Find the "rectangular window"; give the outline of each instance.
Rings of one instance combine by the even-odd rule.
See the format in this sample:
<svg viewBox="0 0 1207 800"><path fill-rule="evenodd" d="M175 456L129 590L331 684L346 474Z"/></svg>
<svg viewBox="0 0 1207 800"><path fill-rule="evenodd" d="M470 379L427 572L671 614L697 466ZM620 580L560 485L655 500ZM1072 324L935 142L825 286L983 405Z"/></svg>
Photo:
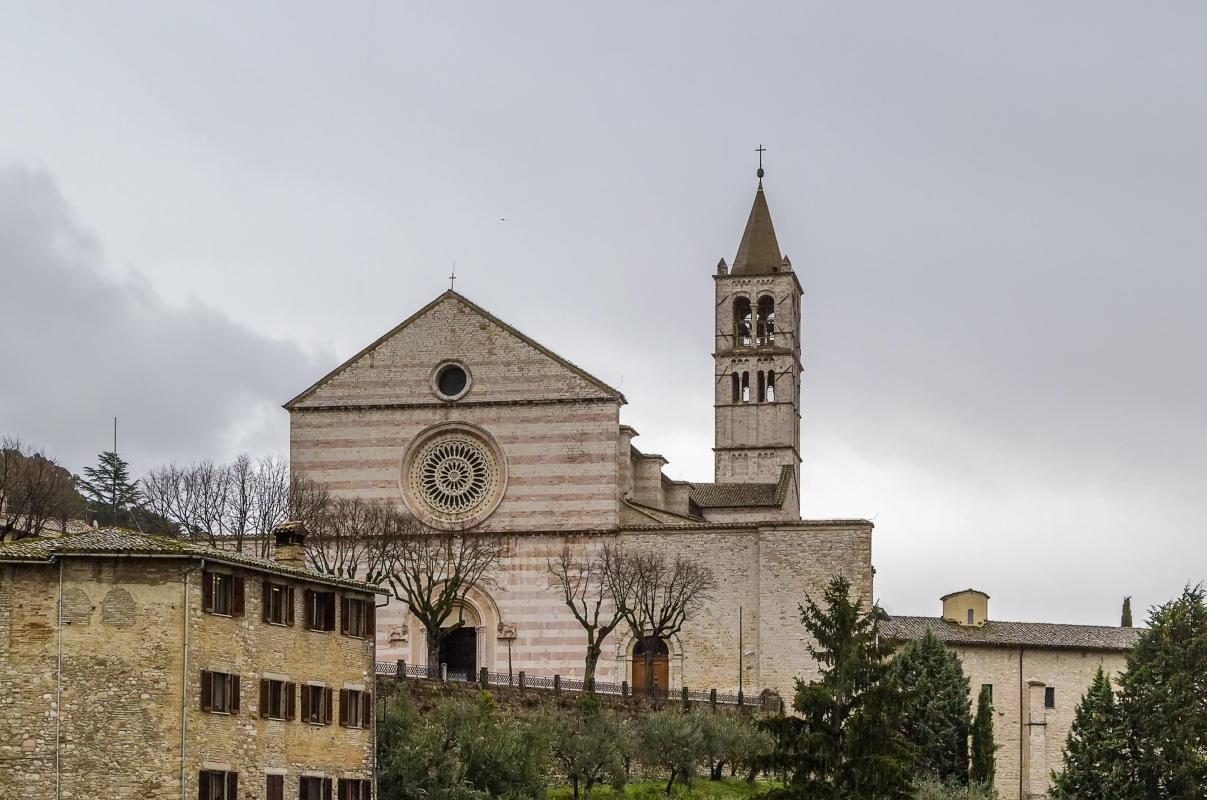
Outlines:
<svg viewBox="0 0 1207 800"><path fill-rule="evenodd" d="M238 675L215 672L201 671L200 700L201 710L206 712L233 714L239 711L240 680Z"/></svg>
<svg viewBox="0 0 1207 800"><path fill-rule="evenodd" d="M303 685L301 689L301 721L317 725L330 725L333 717L333 693L330 688L321 686Z"/></svg>
<svg viewBox="0 0 1207 800"><path fill-rule="evenodd" d="M1050 709L1055 707L1055 691L1054 687L1045 687L1044 703L1045 707Z"/></svg>
<svg viewBox="0 0 1207 800"><path fill-rule="evenodd" d="M365 779L339 779L338 784L338 789L337 800L371 800L372 781Z"/></svg>
<svg viewBox="0 0 1207 800"><path fill-rule="evenodd" d="M372 696L369 692L345 689L340 691L340 724L345 727L356 728L366 728L370 726L372 713Z"/></svg>
<svg viewBox="0 0 1207 800"><path fill-rule="evenodd" d="M316 777L304 776L300 778L299 786L300 788L299 796L300 800L332 800L332 782L330 778L322 778Z"/></svg>
<svg viewBox="0 0 1207 800"><path fill-rule="evenodd" d="M341 631L343 635L360 638L370 638L373 633L373 625L375 609L372 601L345 597L341 597Z"/></svg>
<svg viewBox="0 0 1207 800"><path fill-rule="evenodd" d="M983 684L981 688L983 692L986 692L988 696L988 700L992 703L993 699L993 684Z"/></svg>
<svg viewBox="0 0 1207 800"><path fill-rule="evenodd" d="M204 571L202 577L203 610L208 613L229 616L242 616L244 612L244 580L241 576Z"/></svg>
<svg viewBox="0 0 1207 800"><path fill-rule="evenodd" d="M294 625L294 591L292 587L264 580L262 593L263 613L263 621L270 624L290 626Z"/></svg>
<svg viewBox="0 0 1207 800"><path fill-rule="evenodd" d="M204 770L199 773L198 788L198 800L238 800L238 774L234 772L227 772Z"/></svg>
<svg viewBox="0 0 1207 800"><path fill-rule="evenodd" d="M321 592L307 589L304 594L305 604L305 627L310 630L321 631L335 631L335 592Z"/></svg>
<svg viewBox="0 0 1207 800"><path fill-rule="evenodd" d="M262 679L260 683L260 716L263 718L281 720L291 720L295 718L296 711L295 706L296 684L280 680Z"/></svg>
<svg viewBox="0 0 1207 800"><path fill-rule="evenodd" d="M284 800L284 775L266 775L266 800Z"/></svg>

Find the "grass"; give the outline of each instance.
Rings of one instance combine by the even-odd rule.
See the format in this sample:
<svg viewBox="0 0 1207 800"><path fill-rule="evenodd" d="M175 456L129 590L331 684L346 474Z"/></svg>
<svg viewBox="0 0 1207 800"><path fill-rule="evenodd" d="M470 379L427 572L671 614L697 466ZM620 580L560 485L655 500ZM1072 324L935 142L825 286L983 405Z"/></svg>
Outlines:
<svg viewBox="0 0 1207 800"><path fill-rule="evenodd" d="M753 786L740 779L726 779L717 782L698 777L693 781L690 789L677 781L673 789L672 800L748 800L762 794L776 784L758 780ZM631 781L626 785L623 793L616 792L609 786L601 786L593 789L590 800L666 800L664 780ZM572 800L572 789L567 785L550 788L546 800Z"/></svg>

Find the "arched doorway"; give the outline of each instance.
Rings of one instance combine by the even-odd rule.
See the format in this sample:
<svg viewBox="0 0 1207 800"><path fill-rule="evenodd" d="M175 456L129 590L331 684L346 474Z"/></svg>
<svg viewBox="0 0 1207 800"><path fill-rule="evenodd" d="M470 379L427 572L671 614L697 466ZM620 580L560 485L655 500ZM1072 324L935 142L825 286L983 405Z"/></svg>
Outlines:
<svg viewBox="0 0 1207 800"><path fill-rule="evenodd" d="M456 673L461 674L472 680L477 670L477 631L475 627L467 624L443 636L440 647L438 663L446 664L450 675Z"/></svg>
<svg viewBox="0 0 1207 800"><path fill-rule="evenodd" d="M666 696L669 688L669 648L667 642L662 639L653 639L653 679L660 695ZM647 685L645 672L647 645L648 640L640 639L635 644L632 653L631 666L631 683L634 695L650 694L653 687Z"/></svg>

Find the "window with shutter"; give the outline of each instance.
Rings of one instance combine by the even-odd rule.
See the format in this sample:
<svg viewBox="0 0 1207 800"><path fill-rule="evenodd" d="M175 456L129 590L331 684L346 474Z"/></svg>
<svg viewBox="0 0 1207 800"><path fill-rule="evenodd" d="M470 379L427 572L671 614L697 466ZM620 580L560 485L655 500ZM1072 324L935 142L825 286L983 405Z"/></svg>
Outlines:
<svg viewBox="0 0 1207 800"><path fill-rule="evenodd" d="M293 622L293 591L291 587L264 580L263 587L263 615L264 621L271 624L292 626Z"/></svg>
<svg viewBox="0 0 1207 800"><path fill-rule="evenodd" d="M227 772L204 770L199 773L198 786L198 800L238 800L238 772Z"/></svg>
<svg viewBox="0 0 1207 800"><path fill-rule="evenodd" d="M217 713L235 713L239 711L239 695L240 687L239 676L216 672L202 671L201 675L200 692L201 710Z"/></svg>
<svg viewBox="0 0 1207 800"><path fill-rule="evenodd" d="M284 776L280 775L266 775L266 800L284 800Z"/></svg>
<svg viewBox="0 0 1207 800"><path fill-rule="evenodd" d="M282 720L292 719L292 692L294 684L278 680L262 679L260 685L260 716L264 718Z"/></svg>
<svg viewBox="0 0 1207 800"><path fill-rule="evenodd" d="M203 572L203 610L209 613L228 616L243 614L242 579L229 574ZM234 591L237 582L241 589L237 598Z"/></svg>

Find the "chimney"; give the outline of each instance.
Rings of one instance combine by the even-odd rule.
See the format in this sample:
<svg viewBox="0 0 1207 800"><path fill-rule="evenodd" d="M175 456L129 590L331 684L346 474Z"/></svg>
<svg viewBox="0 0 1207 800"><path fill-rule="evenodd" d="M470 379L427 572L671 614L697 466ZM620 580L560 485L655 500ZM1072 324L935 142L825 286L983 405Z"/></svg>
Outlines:
<svg viewBox="0 0 1207 800"><path fill-rule="evenodd" d="M275 540L275 559L279 564L300 568L305 568L305 558L304 551L306 532L304 525L301 521L294 520L285 522L272 529Z"/></svg>

